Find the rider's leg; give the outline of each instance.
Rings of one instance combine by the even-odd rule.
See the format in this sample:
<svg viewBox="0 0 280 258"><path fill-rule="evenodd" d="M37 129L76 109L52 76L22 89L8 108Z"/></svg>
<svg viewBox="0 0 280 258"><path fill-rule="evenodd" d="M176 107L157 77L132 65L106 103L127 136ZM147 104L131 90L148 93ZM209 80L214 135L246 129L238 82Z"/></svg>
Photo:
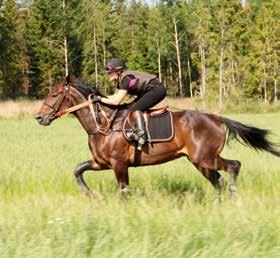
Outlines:
<svg viewBox="0 0 280 258"><path fill-rule="evenodd" d="M134 112L134 114L136 125L136 134L138 142L138 148L141 149L143 144L146 142L147 138L145 125L145 121L143 115L144 114L140 111L138 110Z"/></svg>
<svg viewBox="0 0 280 258"><path fill-rule="evenodd" d="M138 110L142 111L142 112L146 111L150 108L154 106L164 99L166 95L166 89L161 85L157 85L159 86L155 86L148 88L148 89L142 96L137 99L135 105L132 106L131 110L132 112Z"/></svg>
<svg viewBox="0 0 280 258"><path fill-rule="evenodd" d="M159 86L154 86L149 88L143 95L136 101L135 105L131 108L131 112L133 112L133 117L135 118L136 126L136 133L134 136L135 140L137 140L139 144L138 145L138 149L141 149L147 138L145 123L144 117L142 112L146 111L158 103L164 98L166 94L166 89L161 85L157 85Z"/></svg>

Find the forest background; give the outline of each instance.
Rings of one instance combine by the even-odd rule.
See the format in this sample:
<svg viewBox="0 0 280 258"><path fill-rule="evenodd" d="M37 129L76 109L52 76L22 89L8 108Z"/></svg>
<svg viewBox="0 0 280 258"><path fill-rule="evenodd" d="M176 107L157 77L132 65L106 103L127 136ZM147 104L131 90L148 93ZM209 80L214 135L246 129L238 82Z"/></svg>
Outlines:
<svg viewBox="0 0 280 258"><path fill-rule="evenodd" d="M276 102L279 97L278 83L279 77L280 45L280 1L276 0L263 1L257 0L214 0L210 1L188 0L171 1L167 0L150 1L122 0L77 0L24 0L20 1L8 0L0 1L0 99L30 98L35 99L42 98L56 82L69 73L81 78L87 83L96 85L106 94L112 93L115 87L108 82L104 73L105 61L112 57L121 57L126 60L129 69L145 71L156 74L167 88L169 97L190 97L204 103L214 103L221 108L229 103L234 106L242 105L246 103L267 103Z"/></svg>

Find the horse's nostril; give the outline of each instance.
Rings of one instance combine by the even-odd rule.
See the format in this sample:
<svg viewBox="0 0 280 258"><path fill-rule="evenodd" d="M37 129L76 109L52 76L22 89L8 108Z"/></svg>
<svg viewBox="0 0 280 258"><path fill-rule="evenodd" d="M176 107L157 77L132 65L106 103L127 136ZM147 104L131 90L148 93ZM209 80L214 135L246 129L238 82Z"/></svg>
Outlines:
<svg viewBox="0 0 280 258"><path fill-rule="evenodd" d="M41 122L43 119L43 117L39 115L38 115L35 117L38 122Z"/></svg>

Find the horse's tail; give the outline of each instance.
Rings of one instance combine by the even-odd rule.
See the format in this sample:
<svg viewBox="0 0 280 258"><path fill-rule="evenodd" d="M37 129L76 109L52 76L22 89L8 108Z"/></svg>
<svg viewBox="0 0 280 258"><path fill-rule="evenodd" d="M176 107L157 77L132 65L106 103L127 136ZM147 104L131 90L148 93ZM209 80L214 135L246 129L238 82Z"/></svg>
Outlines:
<svg viewBox="0 0 280 258"><path fill-rule="evenodd" d="M278 157L280 157L280 150L277 149L278 146L274 143L268 140L267 137L269 136L270 132L269 130L262 129L245 125L241 123L227 118L221 117L222 122L225 124L228 130L228 139L234 138L235 139L241 143L242 143L242 141L248 146L252 147L256 150L264 150Z"/></svg>

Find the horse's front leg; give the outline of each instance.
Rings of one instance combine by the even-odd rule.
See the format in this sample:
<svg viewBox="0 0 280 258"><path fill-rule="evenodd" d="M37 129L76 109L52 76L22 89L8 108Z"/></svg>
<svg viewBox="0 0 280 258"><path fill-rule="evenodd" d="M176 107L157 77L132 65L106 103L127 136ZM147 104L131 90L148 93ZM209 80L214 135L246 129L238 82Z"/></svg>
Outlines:
<svg viewBox="0 0 280 258"><path fill-rule="evenodd" d="M88 160L90 161L83 162L77 165L74 171L74 174L76 178L78 184L80 188L83 193L90 197L96 197L96 193L91 191L84 179L83 177L83 173L88 170L93 170L98 171L102 169L97 163L92 160Z"/></svg>
<svg viewBox="0 0 280 258"><path fill-rule="evenodd" d="M128 191L129 180L128 169L128 165L125 163L118 161L114 162L113 163L113 167L118 183L120 191L120 193L127 193Z"/></svg>

